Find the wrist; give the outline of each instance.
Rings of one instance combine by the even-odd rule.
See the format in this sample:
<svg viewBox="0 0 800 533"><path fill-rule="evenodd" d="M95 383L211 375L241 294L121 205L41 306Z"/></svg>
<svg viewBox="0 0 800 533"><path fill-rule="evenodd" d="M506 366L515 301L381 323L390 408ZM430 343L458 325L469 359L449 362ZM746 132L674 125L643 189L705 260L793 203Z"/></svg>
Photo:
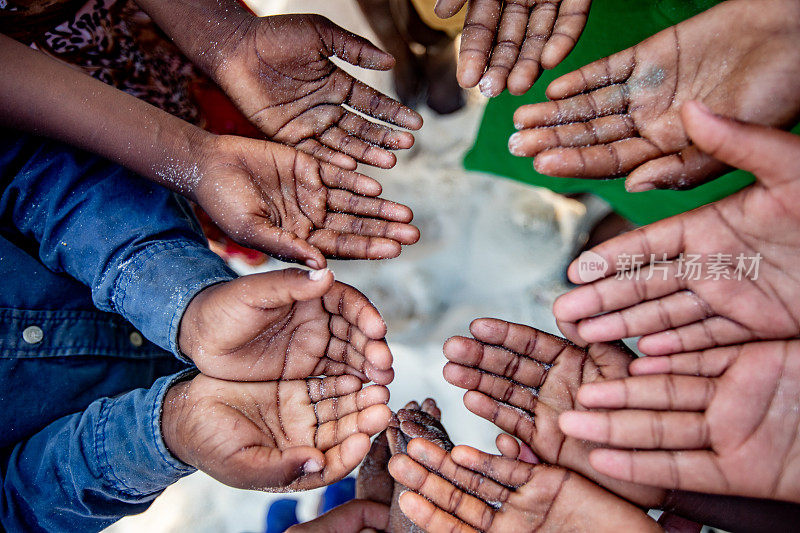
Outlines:
<svg viewBox="0 0 800 533"><path fill-rule="evenodd" d="M181 427L181 421L186 419L187 415L187 404L190 381L180 381L169 388L166 393L164 399L161 417L161 429L163 440L169 451L174 457L186 464L191 464L183 442Z"/></svg>

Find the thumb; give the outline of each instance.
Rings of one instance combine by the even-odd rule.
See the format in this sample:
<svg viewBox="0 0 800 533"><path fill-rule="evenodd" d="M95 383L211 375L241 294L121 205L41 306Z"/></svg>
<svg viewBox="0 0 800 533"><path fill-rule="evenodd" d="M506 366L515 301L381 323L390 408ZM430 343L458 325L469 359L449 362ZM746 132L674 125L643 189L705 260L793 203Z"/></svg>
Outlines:
<svg viewBox="0 0 800 533"><path fill-rule="evenodd" d="M435 14L440 18L445 19L455 16L462 7L466 4L467 0L437 0L434 10Z"/></svg>
<svg viewBox="0 0 800 533"><path fill-rule="evenodd" d="M329 291L334 282L333 273L328 269L313 271L306 271L298 269L286 269L245 276L237 280L240 297L250 306L265 309L275 308L291 304L298 301L307 301L321 297Z"/></svg>
<svg viewBox="0 0 800 533"><path fill-rule="evenodd" d="M325 17L319 16L315 24L330 54L335 56L353 65L372 70L389 70L394 66L395 62L393 55L383 51L368 40L342 28Z"/></svg>
<svg viewBox="0 0 800 533"><path fill-rule="evenodd" d="M247 465L246 471L249 471L250 486L265 489L279 489L286 488L298 479L306 475L318 473L325 467L325 458L322 452L312 447L303 446L290 448L282 451L271 447L257 447L249 448L243 453L250 454L249 458L241 458L241 463Z"/></svg>
<svg viewBox="0 0 800 533"><path fill-rule="evenodd" d="M713 114L707 107L698 102L687 102L682 109L682 120L687 133L694 143L703 151L726 164L754 173L762 183L768 186L775 186L797 177L793 161L800 159L800 137L786 132L760 125L745 123Z"/></svg>

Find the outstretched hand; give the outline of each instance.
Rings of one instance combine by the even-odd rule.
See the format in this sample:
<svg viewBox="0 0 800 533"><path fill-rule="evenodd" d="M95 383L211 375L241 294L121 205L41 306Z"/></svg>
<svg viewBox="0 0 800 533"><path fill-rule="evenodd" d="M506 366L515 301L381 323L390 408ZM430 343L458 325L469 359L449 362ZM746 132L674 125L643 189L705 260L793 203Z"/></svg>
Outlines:
<svg viewBox="0 0 800 533"><path fill-rule="evenodd" d="M626 184L628 190L635 192L658 188L691 188L721 174L727 167L700 146L690 142L679 116L682 105L689 100L698 100L716 112L743 120L778 127L792 126L800 116L800 97L795 89L800 83L800 49L796 46L800 33L796 20L800 17L800 5L794 0L731 0L653 36L634 47L593 63L554 81L547 90L547 96L555 101L520 107L515 116L515 123L520 131L511 138L509 145L515 155L536 157L535 166L540 173L555 176L586 178L606 178L629 175Z"/></svg>
<svg viewBox="0 0 800 533"><path fill-rule="evenodd" d="M414 215L408 207L377 197L381 192L381 185L372 178L325 163L294 149L279 144L240 137L216 136L198 170L198 178L191 194L223 231L240 244L263 251L287 260L303 262L314 269L326 266L326 257L354 259L379 259L396 257L401 253L401 245L415 243L419 238L419 229L409 224Z"/></svg>
<svg viewBox="0 0 800 533"><path fill-rule="evenodd" d="M530 89L540 76L543 69L554 69L573 49L585 26L592 0L470 0L462 36L457 77L462 88L470 88L479 85L482 93L488 97L498 96L506 87L513 95L521 95ZM468 0L438 0L435 9L436 14L442 18L452 17L466 4Z"/></svg>
<svg viewBox="0 0 800 533"><path fill-rule="evenodd" d="M282 15L259 18L247 15L244 30L233 33L224 44L224 51L209 73L247 117L273 140L293 146L320 159L348 169L355 169L357 161L389 169L397 160L389 150L410 148L415 140L410 133L399 131L375 121L380 121L415 130L422 126L422 119L417 113L352 77L330 60L334 57L363 68L388 71L394 64L394 59L365 39L343 29L320 15ZM348 109L365 114L370 120Z"/></svg>
<svg viewBox="0 0 800 533"><path fill-rule="evenodd" d="M352 500L331 510L311 521L295 525L289 528L285 533L330 533L376 531L387 531L389 523L389 506L369 500Z"/></svg>
<svg viewBox="0 0 800 533"><path fill-rule="evenodd" d="M627 368L633 358L629 351L617 345L597 344L584 351L564 340L525 326L494 319L477 319L469 327L474 338L454 337L445 342L444 352L449 361L443 371L445 379L455 386L466 389L464 404L470 411L488 420L529 446L533 455L524 450L509 451L509 443L498 438L498 446L502 453L522 458L523 451L528 461L535 461L537 455L543 462L568 468L585 476L638 505L658 508L664 501L665 492L639 484L624 483L596 471L589 463L589 454L593 447L585 441L565 436L558 426L558 417L562 412L576 409L575 396L581 384L605 381L628 376Z"/></svg>
<svg viewBox="0 0 800 533"><path fill-rule="evenodd" d="M664 357L638 359L630 367L635 377L582 386L577 399L583 407L608 410L603 412L568 412L561 415L559 422L564 432L574 438L591 440L618 450L595 450L590 455L590 462L599 472L630 482L684 490L800 502L800 446L797 429L800 419L797 407L800 402L800 341L772 341Z"/></svg>
<svg viewBox="0 0 800 533"><path fill-rule="evenodd" d="M408 455L397 455L390 460L389 469L395 480L411 489L400 496L399 503L404 514L421 528L432 533L444 532L569 531L602 531L615 532L620 530L653 531L662 530L642 510L606 491L577 474L566 469L541 465L533 465L504 457L490 455L466 446L458 446L449 453L440 447L424 439L413 439L408 446Z"/></svg>
<svg viewBox="0 0 800 533"><path fill-rule="evenodd" d="M201 372L215 378L242 381L296 380L316 376L354 375L363 381L372 380L381 384L389 384L393 380L392 356L384 339L386 326L378 311L363 294L350 286L334 281L331 271L304 272L295 268L247 276L206 288L193 298L180 321L179 344L182 353L192 360Z"/></svg>
<svg viewBox="0 0 800 533"><path fill-rule="evenodd" d="M203 471L221 482L237 488L271 491L306 490L330 484L346 476L362 461L370 446L369 437L387 428L392 413L386 405L390 394L385 387L375 385L362 389L361 381L351 375L304 380L248 383L222 381L200 374L190 381L178 383L169 389L165 399L161 423L166 446L178 459Z"/></svg>
<svg viewBox="0 0 800 533"><path fill-rule="evenodd" d="M639 349L647 355L663 355L758 340L781 339L800 336L800 310L795 303L800 299L800 181L795 162L800 159L800 137L761 126L742 124L715 116L694 102L685 104L682 116L687 131L698 147L716 159L757 174L756 184L714 204L652 224L601 244L591 251L598 262L607 261L604 277L570 292L556 300L553 311L563 332L574 342L602 342L640 335ZM580 258L569 267L568 276L575 284L586 281Z"/></svg>

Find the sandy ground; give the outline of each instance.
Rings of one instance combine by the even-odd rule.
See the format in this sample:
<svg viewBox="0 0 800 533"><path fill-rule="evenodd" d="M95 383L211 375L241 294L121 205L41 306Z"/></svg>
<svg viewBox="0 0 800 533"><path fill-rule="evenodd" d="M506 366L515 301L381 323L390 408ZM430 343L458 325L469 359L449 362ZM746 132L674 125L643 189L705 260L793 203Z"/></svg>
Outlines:
<svg viewBox="0 0 800 533"><path fill-rule="evenodd" d="M472 318L491 316L533 325L548 331L557 331L550 311L553 299L564 290L562 272L573 246L575 231L584 213L582 204L500 178L465 172L460 164L464 153L471 145L483 110L483 98L473 94L466 109L445 119L423 111L426 122L413 149L400 155L398 165L390 171L363 170L383 182L384 196L411 206L423 236L421 242L405 250L399 259L379 262L333 262L331 266L339 280L352 284L368 295L382 312L389 327L388 341L395 357L396 380L391 386L391 407L395 410L410 400L434 397L442 409L444 422L454 441L493 451L497 428L469 413L461 402L462 392L448 385L441 376L443 342L452 335L465 334ZM115 533L147 531L151 533L184 531L230 533L262 531L269 500L281 496L230 489L199 473L187 477L164 492L146 513L124 519L108 530ZM254 0L253 5L260 14L283 12L316 12L357 33L375 39L353 2L341 0ZM385 73L360 72L361 79L391 94L391 77ZM299 495L301 519L313 518L319 491ZM283 266L273 262L270 269Z"/></svg>

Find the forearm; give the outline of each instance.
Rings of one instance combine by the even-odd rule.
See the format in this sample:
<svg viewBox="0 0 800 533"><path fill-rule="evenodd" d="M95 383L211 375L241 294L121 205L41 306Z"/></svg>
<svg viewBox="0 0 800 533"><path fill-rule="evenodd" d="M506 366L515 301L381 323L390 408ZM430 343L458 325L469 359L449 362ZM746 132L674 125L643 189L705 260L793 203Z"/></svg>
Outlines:
<svg viewBox="0 0 800 533"><path fill-rule="evenodd" d="M165 394L172 384L183 378L184 373L159 379L149 390L139 389L117 397L96 400L82 412L59 419L25 441L15 445L2 469L2 524L7 531L97 531L126 515L141 512L169 485L194 470L173 457L164 444L161 429L161 415Z"/></svg>
<svg viewBox="0 0 800 533"><path fill-rule="evenodd" d="M730 531L770 532L793 531L800 522L800 505L791 503L750 498L704 494L689 492L675 491L669 494L666 510L700 523Z"/></svg>
<svg viewBox="0 0 800 533"><path fill-rule="evenodd" d="M173 41L192 62L214 79L219 68L224 66L227 55L245 33L255 17L238 0L178 0L167 2L160 0L136 0L139 5Z"/></svg>
<svg viewBox="0 0 800 533"><path fill-rule="evenodd" d="M97 154L128 168L140 175L190 197L200 174L199 166L202 162L212 135L147 103L94 79L70 67L0 34L0 63L3 71L0 77L0 124L55 139Z"/></svg>

